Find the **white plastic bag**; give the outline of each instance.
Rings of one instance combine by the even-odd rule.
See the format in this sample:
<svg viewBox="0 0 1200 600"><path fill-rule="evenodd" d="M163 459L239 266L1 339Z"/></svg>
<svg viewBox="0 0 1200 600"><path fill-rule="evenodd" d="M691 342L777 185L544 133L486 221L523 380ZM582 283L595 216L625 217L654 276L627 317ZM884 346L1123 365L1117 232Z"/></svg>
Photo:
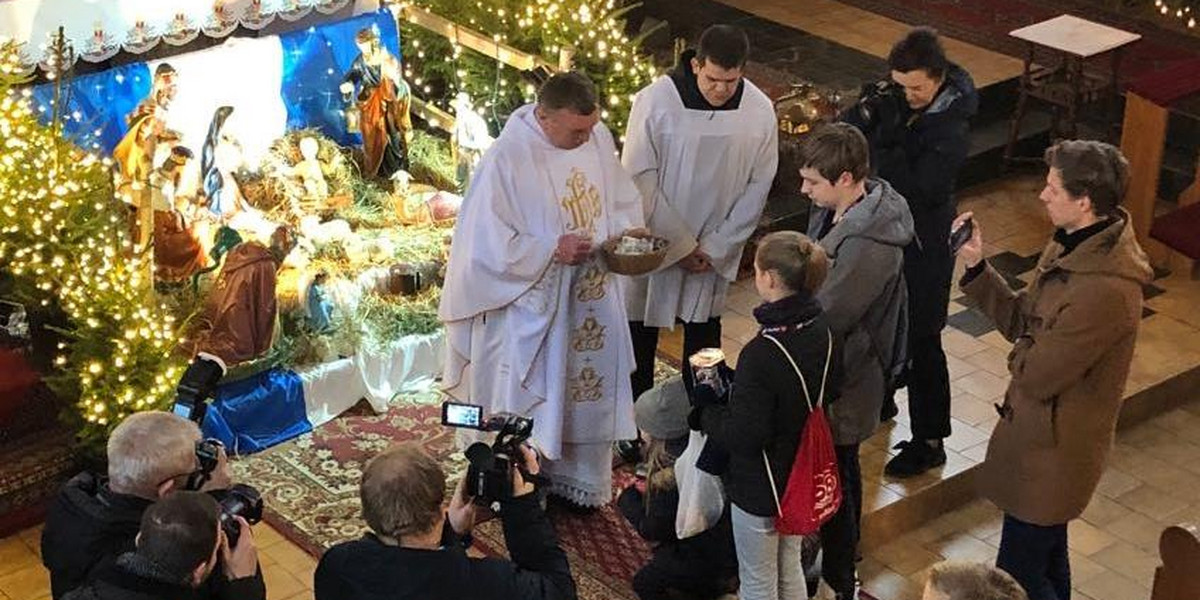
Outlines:
<svg viewBox="0 0 1200 600"><path fill-rule="evenodd" d="M701 470L695 465L708 438L703 433L692 430L690 434L688 446L676 461L674 466L679 495L679 501L676 518L676 531L678 538L683 539L697 535L713 527L720 518L724 510L725 498L722 482L719 477Z"/></svg>

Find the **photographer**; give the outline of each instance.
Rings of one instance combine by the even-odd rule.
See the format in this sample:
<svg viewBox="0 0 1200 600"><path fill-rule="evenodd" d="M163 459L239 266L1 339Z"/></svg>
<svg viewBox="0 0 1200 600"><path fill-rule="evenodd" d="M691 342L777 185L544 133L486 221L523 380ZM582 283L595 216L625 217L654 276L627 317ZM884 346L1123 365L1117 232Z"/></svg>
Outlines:
<svg viewBox="0 0 1200 600"><path fill-rule="evenodd" d="M101 570L94 579L85 586L65 595L63 600L172 600L194 597L195 591L211 579L217 579L218 562L223 563L229 580L230 597L250 599L265 597L262 587L253 580L257 569L257 553L249 524L237 516L240 543L232 550L220 524L221 508L213 496L198 492L179 492L154 504L144 511L136 541L136 550L120 555L113 564Z"/></svg>
<svg viewBox="0 0 1200 600"><path fill-rule="evenodd" d="M954 260L947 242L955 215L953 196L958 171L967 157L969 121L978 109L979 98L969 73L947 59L935 31L918 27L894 45L888 58L892 78L866 87L858 104L841 117L864 132L870 144L870 160L879 178L886 180L908 202L919 242L905 249L904 269L908 292L908 367L907 382L912 440L899 443L900 453L888 463L884 471L891 477L909 477L946 463L942 440L950 434L950 394L948 370L940 336L946 322ZM897 412L889 392L883 418L889 418Z"/></svg>
<svg viewBox="0 0 1200 600"><path fill-rule="evenodd" d="M88 472L79 474L66 483L49 508L42 536L42 561L50 573L52 595L56 600L93 579L95 575L111 566L120 555L135 550L135 542L144 513L158 501L195 483L203 468L198 451L202 435L195 423L167 412L149 411L131 415L115 428L107 443L107 479ZM231 571L229 565L222 565L227 577L212 577L198 593L201 598L250 600L266 597L261 574L244 575ZM230 479L223 450L218 449L215 466L200 490L229 488ZM253 552L253 537L243 535L235 552ZM236 581L229 580L235 574L240 576Z"/></svg>
<svg viewBox="0 0 1200 600"><path fill-rule="evenodd" d="M500 516L511 561L498 558L470 558L465 551L478 514L461 480L447 509L443 507L446 477L439 464L414 442L395 446L371 460L363 474L360 493L364 517L372 531L361 539L333 546L320 560L314 579L314 590L317 600L449 599L574 600L577 594L564 551L560 548L552 526L541 508L534 486L515 466L512 470L512 497L500 499ZM536 454L526 446L521 446L525 471L532 476L540 472Z"/></svg>

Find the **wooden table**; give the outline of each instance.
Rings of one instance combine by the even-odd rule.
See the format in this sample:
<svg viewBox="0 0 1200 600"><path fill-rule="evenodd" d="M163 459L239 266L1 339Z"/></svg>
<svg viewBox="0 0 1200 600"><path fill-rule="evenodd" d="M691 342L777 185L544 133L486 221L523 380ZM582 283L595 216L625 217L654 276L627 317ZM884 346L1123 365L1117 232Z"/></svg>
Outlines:
<svg viewBox="0 0 1200 600"><path fill-rule="evenodd" d="M1139 34L1131 33L1066 14L1048 20L1012 31L1010 35L1028 43L1017 106L1012 120L1009 139L1004 155L1006 162L1013 159L1012 153L1019 136L1021 122L1031 96L1047 102L1055 107L1051 134L1052 138L1062 135L1069 137L1077 136L1077 122L1080 108L1086 103L1098 100L1104 90L1111 88L1109 109L1111 113L1119 89L1117 84L1121 51L1123 47L1142 38ZM1084 62L1108 54L1111 59L1111 78L1105 79L1089 76L1084 73ZM1058 63L1051 67L1034 67L1034 61L1038 49L1047 50L1059 56Z"/></svg>

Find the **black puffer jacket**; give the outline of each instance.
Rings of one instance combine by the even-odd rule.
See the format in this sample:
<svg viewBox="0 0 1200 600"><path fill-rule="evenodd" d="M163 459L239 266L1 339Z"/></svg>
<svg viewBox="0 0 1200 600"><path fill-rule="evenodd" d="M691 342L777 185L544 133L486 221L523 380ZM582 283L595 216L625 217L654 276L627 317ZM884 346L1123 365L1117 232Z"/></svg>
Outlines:
<svg viewBox="0 0 1200 600"><path fill-rule="evenodd" d="M727 405L702 406L700 417L702 430L729 452L729 468L725 477L726 489L732 503L745 512L759 516L774 516L777 512L776 503L764 465L763 450L767 453L779 494L784 491L809 413L799 377L779 348L760 333L741 350L730 400ZM830 341L830 326L816 300L806 294L797 294L772 303L764 304L754 311L761 326L769 330L783 329L770 334L784 345L803 373L813 402L817 401ZM831 363L825 389L825 403L838 397L842 379L840 349L835 337Z"/></svg>
<svg viewBox="0 0 1200 600"><path fill-rule="evenodd" d="M131 552L119 556L113 565L104 568L88 584L65 595L62 600L196 600L207 597L207 592L193 588L176 581L150 558ZM227 589L227 597L248 600L264 600L266 591L253 577L238 580L223 582ZM210 574L210 582L223 576L219 573Z"/></svg>
<svg viewBox="0 0 1200 600"><path fill-rule="evenodd" d="M50 573L52 598L61 599L68 592L94 580L98 574L110 571L118 556L133 551L143 512L152 504L151 500L112 492L104 479L90 473L81 473L68 481L50 505L42 535L41 546L43 563ZM234 584L223 577L214 577L195 594L199 598L215 598L225 600L251 600L265 596L261 570L257 576ZM255 590L252 595L247 595L247 589Z"/></svg>
<svg viewBox="0 0 1200 600"><path fill-rule="evenodd" d="M867 122L856 106L845 112L841 118L862 130L870 142L872 167L877 176L889 182L908 202L914 221L919 245L910 246L905 253L905 273L910 293L910 337L922 337L938 333L944 328L954 261L948 246L950 228L956 213L953 196L959 171L966 159L969 148L969 124L979 107L979 97L971 76L958 65L951 63L940 91L929 106L917 112L909 108L902 94L886 96L878 107L876 117Z"/></svg>

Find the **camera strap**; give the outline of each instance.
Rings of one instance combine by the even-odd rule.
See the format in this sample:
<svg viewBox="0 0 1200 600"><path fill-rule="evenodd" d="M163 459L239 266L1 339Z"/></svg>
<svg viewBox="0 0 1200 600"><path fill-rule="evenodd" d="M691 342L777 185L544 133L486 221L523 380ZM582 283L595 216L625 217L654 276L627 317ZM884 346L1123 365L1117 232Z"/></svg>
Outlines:
<svg viewBox="0 0 1200 600"><path fill-rule="evenodd" d="M550 478L540 474L529 474L523 467L519 467L522 476L525 481L534 484L535 488L540 488L550 483Z"/></svg>
<svg viewBox="0 0 1200 600"><path fill-rule="evenodd" d="M203 469L199 469L189 474L185 486L185 491L199 491L211 478L211 473Z"/></svg>

